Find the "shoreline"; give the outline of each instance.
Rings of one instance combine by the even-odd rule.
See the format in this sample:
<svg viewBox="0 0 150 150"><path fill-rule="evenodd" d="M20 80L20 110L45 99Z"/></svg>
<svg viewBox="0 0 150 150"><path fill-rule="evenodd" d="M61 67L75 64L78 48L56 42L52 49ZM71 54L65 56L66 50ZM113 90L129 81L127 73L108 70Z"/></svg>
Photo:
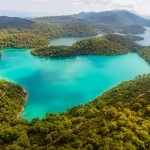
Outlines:
<svg viewBox="0 0 150 150"><path fill-rule="evenodd" d="M27 90L23 88L23 91L26 95L24 99L24 103L25 101L24 105L19 113L18 112L17 119L19 119L20 118L22 113L24 110L24 108L26 104L29 97L28 91ZM21 84L20 86L22 87Z"/></svg>

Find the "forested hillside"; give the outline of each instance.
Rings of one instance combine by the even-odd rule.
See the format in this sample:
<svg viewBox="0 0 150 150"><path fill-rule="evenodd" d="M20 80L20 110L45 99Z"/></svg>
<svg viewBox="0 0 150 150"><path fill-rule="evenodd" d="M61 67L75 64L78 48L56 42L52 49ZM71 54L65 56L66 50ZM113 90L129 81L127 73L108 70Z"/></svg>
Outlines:
<svg viewBox="0 0 150 150"><path fill-rule="evenodd" d="M24 107L27 96L27 94L25 90L20 86L10 82L8 82L4 80L0 80L0 111L0 123L4 122L2 121L10 122L18 119L19 115L23 108Z"/></svg>
<svg viewBox="0 0 150 150"><path fill-rule="evenodd" d="M73 17L81 19L94 23L99 28L104 31L104 32L108 30L110 33L110 31L112 32L116 31L120 33L129 34L139 34L144 33L144 28L141 26L150 26L150 20L148 20L137 15L131 12L124 10L114 10L110 11L94 12L87 12L89 13L84 12L74 15L73 16Z"/></svg>
<svg viewBox="0 0 150 150"><path fill-rule="evenodd" d="M4 16L0 16L0 29L15 28L21 29L24 28L28 28L32 26L33 24L33 22L29 20L16 17L10 17Z"/></svg>
<svg viewBox="0 0 150 150"><path fill-rule="evenodd" d="M141 48L139 47L142 47L135 43L136 38L129 36L124 36L120 35L110 34L111 35L106 35L102 37L93 38L79 41L71 46L53 46L42 48L37 49L33 49L31 52L32 54L38 56L57 57L78 56L76 55L114 55L123 54L127 53L131 51L135 51Z"/></svg>
<svg viewBox="0 0 150 150"><path fill-rule="evenodd" d="M69 17L65 22L65 19L62 23L61 19L58 19L54 21L52 20L51 22L40 19L29 20L15 17L9 17L1 16L0 19L0 49L7 48L31 48L44 47L48 45L48 39L61 37L80 36L89 36L98 34L96 30L92 24L82 20Z"/></svg>
<svg viewBox="0 0 150 150"><path fill-rule="evenodd" d="M142 57L148 62L150 63L150 47L146 47L138 51L138 54Z"/></svg>
<svg viewBox="0 0 150 150"><path fill-rule="evenodd" d="M57 19L53 19L53 17L40 18L36 18L33 20L29 20L20 18L10 17L0 17L0 23L1 21L0 30L1 28L0 32L16 33L16 32L23 33L32 33L40 35L43 35L48 38L72 36L82 36L97 35L96 30L92 24L86 21L80 19L76 19L72 17L58 17ZM65 19L66 18L68 19Z"/></svg>
<svg viewBox="0 0 150 150"><path fill-rule="evenodd" d="M89 13L83 12L72 16L76 17L74 18L79 18L87 21L96 23L97 24L104 24L108 25L108 24L112 26L120 26L135 25L146 26L150 26L150 20L145 19L131 12L124 10L113 10L111 11L94 12Z"/></svg>
<svg viewBox="0 0 150 150"><path fill-rule="evenodd" d="M71 108L66 112L59 114L61 115L52 114L48 114L42 119L34 119L30 122L21 119L17 120L16 115L12 116L12 112L19 113L23 107L24 102L25 94L21 87L11 83L1 80L0 83L0 88L1 92L0 96L1 102L1 108L0 141L0 149L4 149L8 150L15 149L39 149L64 150L69 149L90 150L99 149L114 150L118 149L137 150L146 150L150 149L150 81L150 75L138 76L135 80L124 82L103 94L103 95L98 97L94 100L85 105L81 105Z"/></svg>
<svg viewBox="0 0 150 150"><path fill-rule="evenodd" d="M0 33L0 49L11 48L36 48L43 47L48 45L48 40L43 36L39 36L34 34L26 33L18 33L12 34L4 33Z"/></svg>
<svg viewBox="0 0 150 150"><path fill-rule="evenodd" d="M144 27L137 25L130 25L128 26L124 26L120 28L122 29L118 29L118 32L124 34L144 34L146 30Z"/></svg>
<svg viewBox="0 0 150 150"><path fill-rule="evenodd" d="M53 16L55 17L51 17L35 18L34 21L35 21L39 23L39 22L43 23L47 23L53 26L58 30L59 30L59 33L61 37L72 36L84 36L95 35L97 34L95 26L93 24L83 20L75 18L68 16L55 16L57 17Z"/></svg>

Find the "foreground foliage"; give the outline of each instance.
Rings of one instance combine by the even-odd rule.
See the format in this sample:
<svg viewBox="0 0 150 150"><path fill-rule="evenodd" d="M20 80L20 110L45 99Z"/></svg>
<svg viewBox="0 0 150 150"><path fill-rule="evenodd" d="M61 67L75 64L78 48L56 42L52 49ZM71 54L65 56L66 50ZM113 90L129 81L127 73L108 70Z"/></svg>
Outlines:
<svg viewBox="0 0 150 150"><path fill-rule="evenodd" d="M150 75L138 76L135 80L124 82L105 93L94 100L85 105L76 106L70 109L66 112L59 115L53 114L48 114L42 119L34 119L30 122L21 119L17 120L16 118L11 119L11 114L2 112L2 115L7 116L8 119L2 119L0 126L0 139L1 149L11 150L36 149L34 150L43 149L49 149L53 150L57 149L61 150L72 149L90 150L94 149L105 150L124 150L146 150L150 149ZM15 101L17 106L21 111L22 105L19 104L20 102L13 99L12 91L15 96L22 92L16 90L11 90L12 88L5 89L6 93L1 101L2 110L9 108L9 110L14 110L10 104ZM8 87L13 85L16 89L17 85L3 81L0 82L1 96L2 96L4 91L3 88L3 84ZM12 99L8 102L7 99Z"/></svg>

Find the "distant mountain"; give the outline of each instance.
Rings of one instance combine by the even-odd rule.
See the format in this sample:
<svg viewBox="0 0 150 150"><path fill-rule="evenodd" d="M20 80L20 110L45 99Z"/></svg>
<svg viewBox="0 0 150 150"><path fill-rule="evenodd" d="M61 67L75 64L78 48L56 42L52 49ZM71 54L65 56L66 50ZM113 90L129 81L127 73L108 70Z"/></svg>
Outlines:
<svg viewBox="0 0 150 150"><path fill-rule="evenodd" d="M33 22L29 20L16 17L10 17L4 16L0 16L0 29L11 28L26 28L32 26Z"/></svg>
<svg viewBox="0 0 150 150"><path fill-rule="evenodd" d="M36 34L44 35L48 38L64 37L71 36L88 36L95 35L101 32L106 33L112 33L116 32L126 34L141 34L145 32L145 29L141 26L150 26L150 20L141 17L133 13L123 10L112 10L114 11L93 12L82 12L78 14L65 16L55 16L43 17L35 18L31 19L31 18L26 19L16 17L12 17L0 16L0 29L8 29L6 28L13 29L18 29L20 30L16 32L28 32Z"/></svg>
<svg viewBox="0 0 150 150"><path fill-rule="evenodd" d="M43 35L48 38L64 37L73 36L89 36L96 35L97 33L95 27L89 22L79 19L68 16L53 17L49 17L30 19L26 19L15 17L0 16L0 33L2 30L2 33L4 28L6 30L3 32L14 33L31 33L41 35Z"/></svg>
<svg viewBox="0 0 150 150"><path fill-rule="evenodd" d="M73 17L81 19L94 23L98 25L105 25L113 27L128 26L134 25L145 26L150 26L150 20L145 19L135 14L125 10L115 10L111 11L95 12L91 12L85 13L87 12L82 12L78 14L73 15Z"/></svg>
<svg viewBox="0 0 150 150"><path fill-rule="evenodd" d="M66 33L65 36L84 36L95 35L97 34L96 27L96 26L89 22L81 19L75 18L71 16L51 16L49 17L35 18L32 20L38 22L47 23L55 26L59 26L59 29L61 29L63 35L63 32Z"/></svg>
<svg viewBox="0 0 150 150"><path fill-rule="evenodd" d="M85 19L76 18L71 16L49 16L47 17L41 17L32 19L35 21L38 21L52 23L62 24L65 23L65 24L72 23L85 23L89 25L91 25L93 24L88 21L83 20Z"/></svg>

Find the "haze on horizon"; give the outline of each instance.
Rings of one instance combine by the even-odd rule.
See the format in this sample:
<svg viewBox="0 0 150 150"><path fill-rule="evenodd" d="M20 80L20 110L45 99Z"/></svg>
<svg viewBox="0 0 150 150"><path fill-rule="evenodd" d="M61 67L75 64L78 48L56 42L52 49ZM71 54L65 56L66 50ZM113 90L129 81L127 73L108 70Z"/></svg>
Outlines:
<svg viewBox="0 0 150 150"><path fill-rule="evenodd" d="M86 12L93 11L99 12L102 11L117 9L129 10L133 12L137 12L139 14L146 16L150 16L150 10L149 12L150 5L150 1L148 0L4 0L0 0L0 15L8 15L13 16L17 15L29 17L30 16L35 16L54 15L62 15L75 14L84 11Z"/></svg>

